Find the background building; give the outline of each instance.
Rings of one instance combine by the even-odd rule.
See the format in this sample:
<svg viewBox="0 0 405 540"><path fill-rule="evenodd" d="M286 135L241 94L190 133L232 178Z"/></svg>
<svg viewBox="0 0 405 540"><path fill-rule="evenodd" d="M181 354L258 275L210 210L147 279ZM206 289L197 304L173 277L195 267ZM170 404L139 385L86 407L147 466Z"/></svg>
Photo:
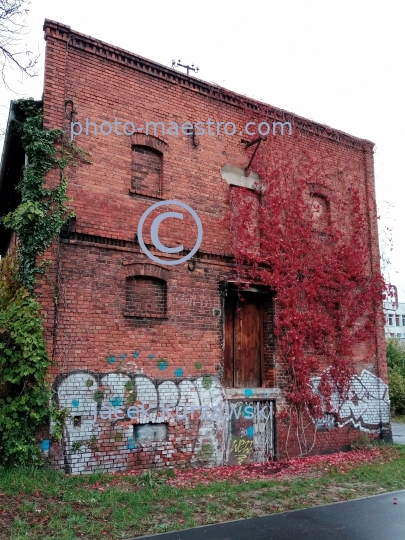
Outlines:
<svg viewBox="0 0 405 540"><path fill-rule="evenodd" d="M384 302L385 328L385 337L387 338L396 339L401 342L405 342L405 303L398 302L398 297L397 292L395 287L396 297L394 301L390 302Z"/></svg>

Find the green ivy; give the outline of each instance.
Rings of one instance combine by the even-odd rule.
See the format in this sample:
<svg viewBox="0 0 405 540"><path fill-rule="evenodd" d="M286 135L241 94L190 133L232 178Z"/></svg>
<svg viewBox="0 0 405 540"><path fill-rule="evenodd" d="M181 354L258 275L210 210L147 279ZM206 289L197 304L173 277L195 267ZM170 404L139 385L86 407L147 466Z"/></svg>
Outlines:
<svg viewBox="0 0 405 540"><path fill-rule="evenodd" d="M50 417L52 418L52 441L61 441L63 437L63 431L65 424L67 418L70 417L70 413L69 409L65 408L60 408L55 405L55 403L52 403L49 410Z"/></svg>
<svg viewBox="0 0 405 540"><path fill-rule="evenodd" d="M64 171L77 155L83 157L84 153L78 148L73 146L70 141L63 141L64 130L57 129L45 130L42 124L42 110L38 108L33 99L18 101L19 108L25 117L24 121L16 126L20 134L23 147L28 158L28 164L24 169L22 179L16 187L21 194L22 201L15 211L8 214L2 218L4 226L16 232L19 240L20 277L27 290L34 291L35 274L44 272L46 265L36 265L36 257L44 254L65 223L75 215L67 205L71 200L66 196L68 182L64 176ZM44 178L53 169L59 171L60 180L55 187L44 187Z"/></svg>
<svg viewBox="0 0 405 540"><path fill-rule="evenodd" d="M32 99L18 101L18 106L24 118L17 126L25 152L28 157L28 165L24 168L22 179L16 188L21 194L21 205L1 219L5 227L17 232L18 248L0 261L0 464L7 465L41 464L40 453L36 439L38 429L53 420L53 439L60 440L63 435L63 427L67 411L51 403L51 393L46 378L50 363L45 342L41 306L34 296L35 277L46 270L47 263L36 264L38 256L42 256L60 232L62 226L75 215L68 206L67 185L64 171L76 155L84 156L83 152L64 140L64 131L56 129L45 130L42 125L42 112ZM53 169L58 170L60 178L55 187L44 187L45 176Z"/></svg>

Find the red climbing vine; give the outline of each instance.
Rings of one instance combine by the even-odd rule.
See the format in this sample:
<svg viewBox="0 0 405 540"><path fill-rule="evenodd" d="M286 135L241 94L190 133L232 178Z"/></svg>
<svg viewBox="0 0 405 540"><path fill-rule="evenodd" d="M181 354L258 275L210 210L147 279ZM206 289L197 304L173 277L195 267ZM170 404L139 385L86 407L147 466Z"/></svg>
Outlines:
<svg viewBox="0 0 405 540"><path fill-rule="evenodd" d="M370 221L364 151L309 133L300 133L294 129L293 135L270 135L260 145L250 167L259 175L254 190L235 186L231 188L231 228L238 275L241 283L261 283L270 287L275 293L275 315L276 359L280 376L277 382L286 392L286 403L279 417L286 455L292 450L302 455L312 451L316 442L315 420L327 412L336 414L341 403L346 399L355 358L361 348L369 360L376 356L376 322L380 316L385 287L378 265L373 267L372 251L374 226ZM317 392L311 381L314 376L321 377ZM246 151L246 165L255 149L251 148Z"/></svg>

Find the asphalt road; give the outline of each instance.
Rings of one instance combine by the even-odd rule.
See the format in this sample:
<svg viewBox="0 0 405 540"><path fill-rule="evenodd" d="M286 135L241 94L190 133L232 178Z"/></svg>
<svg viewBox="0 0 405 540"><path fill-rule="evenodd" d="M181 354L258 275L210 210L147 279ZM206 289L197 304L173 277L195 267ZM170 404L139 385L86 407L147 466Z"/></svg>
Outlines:
<svg viewBox="0 0 405 540"><path fill-rule="evenodd" d="M136 538L159 540L338 540L405 540L405 490L381 495L301 510L249 519L235 521L189 529L178 532L166 533L150 536Z"/></svg>
<svg viewBox="0 0 405 540"><path fill-rule="evenodd" d="M383 495L279 514L275 514L256 518L235 521L189 529L178 532L139 537L135 539L177 540L327 540L405 540L405 490ZM405 445L405 424L392 423L393 441Z"/></svg>

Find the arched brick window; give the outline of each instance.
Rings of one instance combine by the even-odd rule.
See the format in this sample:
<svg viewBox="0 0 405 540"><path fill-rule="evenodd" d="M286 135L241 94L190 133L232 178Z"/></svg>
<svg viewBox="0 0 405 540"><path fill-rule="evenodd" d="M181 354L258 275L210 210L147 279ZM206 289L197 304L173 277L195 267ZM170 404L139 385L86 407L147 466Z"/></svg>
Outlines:
<svg viewBox="0 0 405 540"><path fill-rule="evenodd" d="M161 138L155 136L139 133L131 135L131 183L129 191L130 195L143 195L159 198L163 197L163 155L168 149L168 145L166 141Z"/></svg>
<svg viewBox="0 0 405 540"><path fill-rule="evenodd" d="M167 287L165 280L150 276L141 276L130 276L126 278L126 295L125 316L134 317L166 318Z"/></svg>
<svg viewBox="0 0 405 540"><path fill-rule="evenodd" d="M154 148L142 145L132 145L131 188L133 191L140 192L151 195L151 196L160 197L161 193L162 163L162 153L158 150Z"/></svg>
<svg viewBox="0 0 405 540"><path fill-rule="evenodd" d="M331 201L333 201L333 192L328 186L318 183L308 183L308 192L306 192L304 196L309 209L311 221L314 229L321 232L328 228L332 225L331 206Z"/></svg>

